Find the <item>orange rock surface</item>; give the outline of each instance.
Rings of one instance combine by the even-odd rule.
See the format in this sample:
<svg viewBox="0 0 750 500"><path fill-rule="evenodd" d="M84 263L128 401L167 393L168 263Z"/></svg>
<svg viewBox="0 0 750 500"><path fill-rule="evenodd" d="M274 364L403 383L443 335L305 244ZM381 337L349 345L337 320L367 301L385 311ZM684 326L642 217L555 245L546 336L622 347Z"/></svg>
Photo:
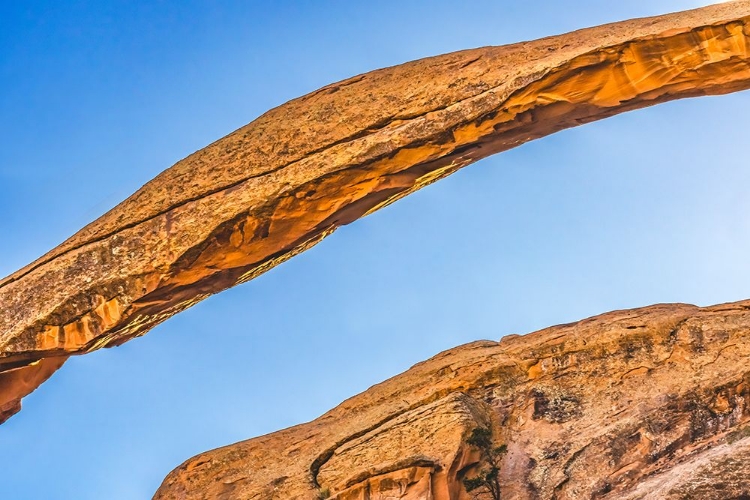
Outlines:
<svg viewBox="0 0 750 500"><path fill-rule="evenodd" d="M384 206L479 159L569 127L677 98L732 92L750 87L750 1L745 0L654 18L627 21L530 42L456 52L368 73L331 85L272 110L251 123L175 164L118 206L33 263L0 281L0 419L20 409L20 398L42 382L68 356L120 344L144 333L160 322L212 294L248 280L320 241L339 227Z"/></svg>
<svg viewBox="0 0 750 500"><path fill-rule="evenodd" d="M748 498L750 484L750 301L703 308L678 303L617 312L496 342L476 342L443 353L351 399L312 422L198 455L169 474L154 497L158 500L227 499L284 500L329 498L333 500L461 500L492 498L467 494L462 480L473 475L481 464L478 450L466 441L474 428L493 428L493 442L508 445L500 465L499 482L503 499L584 499L723 500Z"/></svg>

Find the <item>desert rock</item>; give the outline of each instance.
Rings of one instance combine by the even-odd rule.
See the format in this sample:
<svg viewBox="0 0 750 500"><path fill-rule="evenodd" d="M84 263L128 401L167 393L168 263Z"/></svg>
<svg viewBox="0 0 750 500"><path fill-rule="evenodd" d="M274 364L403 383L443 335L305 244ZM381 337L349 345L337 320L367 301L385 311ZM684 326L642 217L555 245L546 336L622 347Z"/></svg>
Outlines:
<svg viewBox="0 0 750 500"><path fill-rule="evenodd" d="M467 494L462 481L482 465L478 451L466 439L475 428L492 429L494 444L508 446L500 467L499 481L503 499L742 499L750 492L750 301L703 308L680 304L658 305L635 310L619 311L526 335L468 344L443 353L351 399L312 422L205 453L188 460L166 478L154 499L238 498L260 500L329 498L339 500L466 500L485 497Z"/></svg>

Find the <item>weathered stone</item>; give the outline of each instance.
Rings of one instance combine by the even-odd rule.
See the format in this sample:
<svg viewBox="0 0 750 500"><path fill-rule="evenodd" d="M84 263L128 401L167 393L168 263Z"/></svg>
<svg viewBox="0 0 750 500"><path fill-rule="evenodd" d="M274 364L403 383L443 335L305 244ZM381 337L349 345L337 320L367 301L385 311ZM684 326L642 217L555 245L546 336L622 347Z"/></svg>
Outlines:
<svg viewBox="0 0 750 500"><path fill-rule="evenodd" d="M499 470L503 499L741 499L750 491L750 301L705 308L676 304L616 312L496 342L476 342L443 353L351 399L312 422L201 454L183 464L168 476L155 496L156 500L226 498L269 500L315 499L322 492L336 500L373 499L466 500L471 498L461 482L480 466L479 452L467 444L467 437L474 428L492 428L494 443L508 445Z"/></svg>
<svg viewBox="0 0 750 500"><path fill-rule="evenodd" d="M272 110L246 126L181 161L152 180L131 197L38 260L0 282L0 381L3 418L20 407L19 400L35 385L13 381L41 379L33 364L44 359L58 358L43 365L49 369L68 356L123 343L210 295L248 280L320 241L335 229L384 206L476 160L569 127L678 98L737 91L750 87L750 1L743 0L660 17L627 21L530 42L456 52L375 71L333 84Z"/></svg>

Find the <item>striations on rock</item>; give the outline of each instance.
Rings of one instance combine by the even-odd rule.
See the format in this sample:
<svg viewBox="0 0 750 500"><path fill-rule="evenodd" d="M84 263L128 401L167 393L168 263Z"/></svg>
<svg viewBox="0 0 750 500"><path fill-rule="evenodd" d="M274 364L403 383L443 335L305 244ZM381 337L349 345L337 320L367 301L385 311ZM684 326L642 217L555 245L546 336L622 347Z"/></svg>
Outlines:
<svg viewBox="0 0 750 500"><path fill-rule="evenodd" d="M457 52L367 73L326 87L274 109L244 127L173 165L121 204L30 265L0 281L0 410L3 420L20 408L20 399L50 375L68 356L121 344L210 295L250 279L311 246L335 230L481 158L555 132L623 112L679 98L738 91L750 87L750 1L744 0L659 17L626 21L531 42Z"/></svg>
<svg viewBox="0 0 750 500"><path fill-rule="evenodd" d="M474 498L463 488L463 479L475 473L481 459L477 450L467 445L467 438L475 428L493 429L493 442L508 445L499 469L503 499L743 499L750 493L750 301L703 308L678 303L616 312L496 342L475 342L443 353L351 399L312 422L205 453L188 460L166 477L154 500L197 499L309 500L323 497L338 500L467 500Z"/></svg>

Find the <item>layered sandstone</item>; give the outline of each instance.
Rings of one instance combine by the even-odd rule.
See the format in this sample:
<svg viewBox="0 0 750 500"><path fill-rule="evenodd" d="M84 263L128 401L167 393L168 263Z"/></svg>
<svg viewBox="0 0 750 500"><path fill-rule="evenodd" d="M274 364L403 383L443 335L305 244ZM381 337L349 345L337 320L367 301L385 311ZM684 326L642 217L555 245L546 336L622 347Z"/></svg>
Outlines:
<svg viewBox="0 0 750 500"><path fill-rule="evenodd" d="M572 126L677 98L732 92L750 87L750 1L744 0L661 17L628 21L530 42L456 52L368 73L331 85L272 110L247 125L181 161L152 180L132 196L43 257L0 282L0 420L20 408L20 399L48 376L69 356L120 344L142 334L160 322L212 294L248 280L320 241L339 227L376 210L483 157Z"/></svg>
<svg viewBox="0 0 750 500"><path fill-rule="evenodd" d="M205 453L188 460L165 479L155 499L339 500L464 500L490 497L469 495L461 482L482 466L478 450L466 442L473 428L492 428L494 443L508 445L501 461L499 481L503 499L741 499L750 497L750 301L705 308L676 304L615 312L523 336L506 337L499 342L476 342L443 353L351 399L312 422Z"/></svg>

